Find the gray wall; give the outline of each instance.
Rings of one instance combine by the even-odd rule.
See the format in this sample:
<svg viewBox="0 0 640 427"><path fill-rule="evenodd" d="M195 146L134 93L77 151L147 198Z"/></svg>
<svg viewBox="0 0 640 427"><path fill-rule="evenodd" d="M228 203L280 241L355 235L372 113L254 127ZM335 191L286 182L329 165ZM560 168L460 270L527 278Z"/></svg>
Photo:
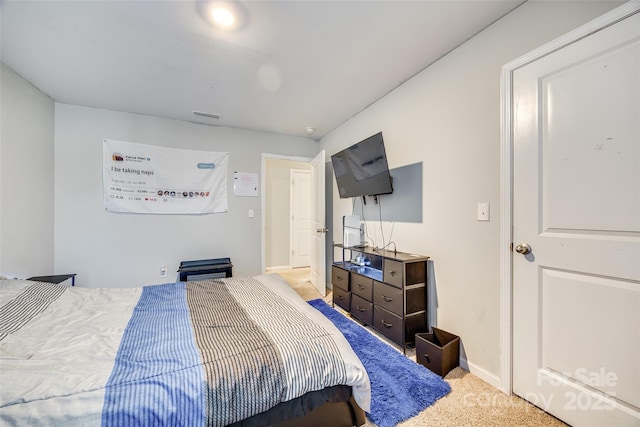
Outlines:
<svg viewBox="0 0 640 427"><path fill-rule="evenodd" d="M78 272L77 285L92 287L127 287L173 281L180 261L206 258L231 257L234 267L234 274L239 276L261 274L261 197L233 197L232 174L236 171L261 174L261 152L306 157L314 157L319 145L312 140L229 128L208 126L135 114L117 112L55 103L55 265L56 271ZM102 142L104 138L137 143L190 149L229 152L228 177L228 213L205 215L152 215L111 213L104 210L102 196ZM168 266L169 278L159 278L160 265ZM256 213L253 218L247 217L250 208Z"/></svg>
<svg viewBox="0 0 640 427"><path fill-rule="evenodd" d="M432 313L439 327L461 336L464 356L470 369L492 384L499 385L500 344L499 240L500 184L500 72L504 64L585 23L620 4L615 2L529 1L453 51L320 140L320 148L326 150L328 156L379 131L383 131L390 169L422 161L422 223L382 221L385 239L395 241L400 251L422 254L432 257ZM335 179L333 185L333 224L341 224L341 217L352 210L351 200L338 199ZM477 222L476 213L477 202L491 202L491 222ZM379 224L367 217L369 234L381 246L382 238ZM341 242L340 228L333 226L333 240Z"/></svg>
<svg viewBox="0 0 640 427"><path fill-rule="evenodd" d="M0 275L23 278L35 275L51 274L54 270L54 235L53 231L54 185L54 145L53 141L54 123L54 101L1 63L0 73L0 242Z"/></svg>

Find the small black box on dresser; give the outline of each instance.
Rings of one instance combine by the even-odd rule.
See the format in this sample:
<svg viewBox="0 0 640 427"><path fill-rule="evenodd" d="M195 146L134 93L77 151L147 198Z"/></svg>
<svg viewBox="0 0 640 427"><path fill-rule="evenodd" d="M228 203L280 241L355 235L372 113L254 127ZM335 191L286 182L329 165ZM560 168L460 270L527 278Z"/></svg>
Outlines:
<svg viewBox="0 0 640 427"><path fill-rule="evenodd" d="M446 376L447 373L459 365L459 337L446 331L436 328L432 328L432 333L417 333L415 336L416 361L442 377Z"/></svg>

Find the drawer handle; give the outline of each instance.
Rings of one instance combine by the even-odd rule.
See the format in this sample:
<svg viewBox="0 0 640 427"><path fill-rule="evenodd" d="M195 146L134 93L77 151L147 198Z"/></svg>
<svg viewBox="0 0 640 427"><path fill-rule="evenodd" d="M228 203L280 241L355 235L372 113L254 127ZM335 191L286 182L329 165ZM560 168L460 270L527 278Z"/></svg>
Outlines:
<svg viewBox="0 0 640 427"><path fill-rule="evenodd" d="M337 299L342 300L344 299L344 296L340 295L337 295Z"/></svg>
<svg viewBox="0 0 640 427"><path fill-rule="evenodd" d="M429 355L425 353L424 355L424 359L425 358L427 363L430 363Z"/></svg>
<svg viewBox="0 0 640 427"><path fill-rule="evenodd" d="M360 312L364 312L367 310L363 308L358 305L356 307Z"/></svg>
<svg viewBox="0 0 640 427"><path fill-rule="evenodd" d="M393 326L392 324L387 322L384 320L381 321L381 322L385 327L390 328Z"/></svg>
<svg viewBox="0 0 640 427"><path fill-rule="evenodd" d="M339 275L337 275L336 278L338 280L343 280L343 277Z"/></svg>
<svg viewBox="0 0 640 427"><path fill-rule="evenodd" d="M392 270L388 273L392 276L395 276L396 272L393 270Z"/></svg>
<svg viewBox="0 0 640 427"><path fill-rule="evenodd" d="M384 295L382 296L383 298L386 302L390 302L394 300L393 299Z"/></svg>
<svg viewBox="0 0 640 427"><path fill-rule="evenodd" d="M363 290L367 287L360 284L357 284L358 289Z"/></svg>

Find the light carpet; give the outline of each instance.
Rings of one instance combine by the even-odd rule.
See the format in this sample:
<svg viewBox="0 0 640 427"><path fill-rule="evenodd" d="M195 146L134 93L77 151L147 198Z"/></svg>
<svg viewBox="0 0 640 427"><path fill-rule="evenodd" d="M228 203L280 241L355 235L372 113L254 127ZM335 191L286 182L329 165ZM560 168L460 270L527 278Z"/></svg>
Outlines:
<svg viewBox="0 0 640 427"><path fill-rule="evenodd" d="M556 427L562 427L567 426L563 422L515 395L509 396L467 371L460 368L455 368L444 378L450 385L452 391L446 396L440 399L414 417L400 423L397 427L428 427L439 426L462 427L506 426L535 427L543 426ZM320 295L309 281L309 268L300 268L299 269L277 272L306 300L320 298ZM407 350L407 356L415 362L415 353ZM364 427L376 427L373 421L368 419ZM331 303L331 292L323 298L327 302Z"/></svg>

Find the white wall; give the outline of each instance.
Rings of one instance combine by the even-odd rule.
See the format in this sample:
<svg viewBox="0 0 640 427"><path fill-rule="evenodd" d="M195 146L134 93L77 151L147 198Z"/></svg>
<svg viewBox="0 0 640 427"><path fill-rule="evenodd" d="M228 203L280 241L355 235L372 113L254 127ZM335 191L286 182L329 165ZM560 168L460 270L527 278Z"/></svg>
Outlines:
<svg viewBox="0 0 640 427"><path fill-rule="evenodd" d="M74 106L55 103L55 271L77 272L76 285L90 287L128 287L174 281L180 261L207 258L230 257L234 265L234 275L241 276L260 274L261 256L261 205L259 197L233 197L232 174L236 171L261 174L261 152L306 157L312 157L318 151L318 144L313 140L221 127L216 127L141 115ZM104 138L137 143L190 149L229 152L228 177L228 213L205 215L152 215L111 213L104 210L102 195L102 142ZM169 277L161 278L158 273L161 265L168 266ZM256 212L255 218L248 218L249 208Z"/></svg>
<svg viewBox="0 0 640 427"><path fill-rule="evenodd" d="M437 296L435 317L439 327L461 336L465 357L471 370L493 384L499 384L499 227L500 73L502 65L600 15L619 4L611 2L546 2L530 1L494 24L323 138L319 146L330 155L382 129L390 168L423 161L423 224L395 223L393 237L399 251L420 253L432 257L435 280L431 284ZM342 216L351 212L351 201L338 199L334 179L333 222L338 225ZM491 202L491 222L477 222L476 217L477 202ZM393 224L383 223L387 240ZM375 236L380 226L369 223L369 229ZM334 230L334 241L342 241L338 230Z"/></svg>
<svg viewBox="0 0 640 427"><path fill-rule="evenodd" d="M301 162L282 159L266 159L265 164L265 189L267 200L265 207L265 267L290 267L290 234L291 214L290 197L291 193L290 174L291 169L301 169L310 170L310 163Z"/></svg>
<svg viewBox="0 0 640 427"><path fill-rule="evenodd" d="M54 101L1 63L0 76L0 246L0 275L23 278L35 275L48 275L54 273L54 236L53 232L54 184L54 150L53 145Z"/></svg>

